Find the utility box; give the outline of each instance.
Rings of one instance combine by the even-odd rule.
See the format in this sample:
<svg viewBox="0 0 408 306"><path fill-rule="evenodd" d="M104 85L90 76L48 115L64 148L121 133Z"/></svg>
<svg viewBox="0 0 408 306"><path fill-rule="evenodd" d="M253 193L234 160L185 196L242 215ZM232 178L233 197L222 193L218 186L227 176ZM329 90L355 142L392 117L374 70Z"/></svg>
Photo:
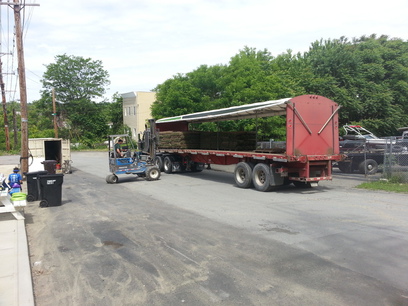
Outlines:
<svg viewBox="0 0 408 306"><path fill-rule="evenodd" d="M56 162L61 165L66 161L71 161L70 141L65 139L57 138L30 138L28 143L30 152L33 157L32 164L29 160L29 172L32 172L44 170L44 161L52 160Z"/></svg>

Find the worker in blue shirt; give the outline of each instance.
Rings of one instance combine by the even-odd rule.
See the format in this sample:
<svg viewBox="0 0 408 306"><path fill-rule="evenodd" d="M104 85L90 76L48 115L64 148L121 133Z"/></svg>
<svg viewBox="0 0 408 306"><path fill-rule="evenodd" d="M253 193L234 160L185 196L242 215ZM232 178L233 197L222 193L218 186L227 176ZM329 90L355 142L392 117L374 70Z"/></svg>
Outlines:
<svg viewBox="0 0 408 306"><path fill-rule="evenodd" d="M10 174L8 178L9 183L10 187L13 187L14 184L22 185L22 177L20 173L19 175L19 169L20 168L16 167L13 169L13 173Z"/></svg>

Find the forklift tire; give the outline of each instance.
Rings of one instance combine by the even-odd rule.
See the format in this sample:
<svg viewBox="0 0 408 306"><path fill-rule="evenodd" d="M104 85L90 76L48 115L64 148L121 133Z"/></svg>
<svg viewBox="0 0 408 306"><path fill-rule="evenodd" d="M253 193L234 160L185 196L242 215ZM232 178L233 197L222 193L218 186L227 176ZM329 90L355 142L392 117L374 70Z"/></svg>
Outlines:
<svg viewBox="0 0 408 306"><path fill-rule="evenodd" d="M172 173L173 171L173 165L174 159L170 156L166 156L164 159L163 165L164 169L164 172L168 174Z"/></svg>
<svg viewBox="0 0 408 306"><path fill-rule="evenodd" d="M109 174L106 178L106 182L110 184L114 184L118 182L118 178L117 176L113 174Z"/></svg>
<svg viewBox="0 0 408 306"><path fill-rule="evenodd" d="M366 159L368 160L362 161L359 165L359 172L362 174L372 175L377 173L378 169L378 164L375 160L371 159Z"/></svg>
<svg viewBox="0 0 408 306"><path fill-rule="evenodd" d="M161 174L160 170L157 166L154 166L147 168L146 173L146 180L148 181L157 180L159 179Z"/></svg>

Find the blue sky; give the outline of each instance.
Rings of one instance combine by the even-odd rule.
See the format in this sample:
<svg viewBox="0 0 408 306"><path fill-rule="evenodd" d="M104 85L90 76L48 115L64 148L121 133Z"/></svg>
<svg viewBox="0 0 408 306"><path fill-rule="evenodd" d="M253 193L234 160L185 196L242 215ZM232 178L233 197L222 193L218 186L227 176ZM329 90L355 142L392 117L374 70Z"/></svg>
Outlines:
<svg viewBox="0 0 408 306"><path fill-rule="evenodd" d="M148 91L178 73L187 73L202 65L225 64L245 46L261 50L266 49L275 56L291 49L296 52L306 52L313 41L344 36L351 38L374 33L408 40L408 0L373 1L361 0L326 1L320 0L294 0L290 1L260 0L142 0L125 1L108 0L26 0L26 3L36 3L41 6L27 7L23 10L24 26L24 41L28 102L39 99L41 87L40 80L45 70L45 65L55 62L55 56L63 54L79 56L102 61L104 69L109 72L111 83L105 97L109 99L115 92ZM13 14L9 7L1 6L1 53L13 52L12 43ZM16 71L16 56L2 55L3 72ZM5 79L6 87L10 91L8 99L19 99L18 90L14 92L16 79L8 75Z"/></svg>

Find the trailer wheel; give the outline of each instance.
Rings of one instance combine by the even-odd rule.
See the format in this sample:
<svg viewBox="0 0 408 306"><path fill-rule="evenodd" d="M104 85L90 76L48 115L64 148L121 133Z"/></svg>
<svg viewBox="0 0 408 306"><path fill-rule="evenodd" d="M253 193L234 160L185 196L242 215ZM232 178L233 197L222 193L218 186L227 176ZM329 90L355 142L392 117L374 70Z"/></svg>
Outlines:
<svg viewBox="0 0 408 306"><path fill-rule="evenodd" d="M366 159L368 160L362 161L359 165L359 172L362 174L367 174L369 175L376 174L378 170L378 164L375 160L371 159Z"/></svg>
<svg viewBox="0 0 408 306"><path fill-rule="evenodd" d="M163 163L164 165L163 158L162 156L156 156L154 162L157 167L158 167L160 171L163 171L164 170Z"/></svg>
<svg viewBox="0 0 408 306"><path fill-rule="evenodd" d="M118 178L117 176L113 174L110 174L106 176L106 182L110 184L113 184L118 182Z"/></svg>
<svg viewBox="0 0 408 306"><path fill-rule="evenodd" d="M271 190L273 186L271 186L271 177L270 170L269 166L263 163L259 163L255 165L255 166L252 173L252 179L254 186L256 190L264 192L269 191Z"/></svg>
<svg viewBox="0 0 408 306"><path fill-rule="evenodd" d="M158 180L160 177L160 169L156 166L151 167L147 168L146 173L146 179L147 181Z"/></svg>
<svg viewBox="0 0 408 306"><path fill-rule="evenodd" d="M166 156L164 159L163 164L164 172L168 174L172 173L173 171L173 163L174 159L170 156Z"/></svg>
<svg viewBox="0 0 408 306"><path fill-rule="evenodd" d="M253 167L248 163L244 162L241 162L236 165L234 172L234 175L235 181L238 187L243 188L248 188L252 186L252 171Z"/></svg>

